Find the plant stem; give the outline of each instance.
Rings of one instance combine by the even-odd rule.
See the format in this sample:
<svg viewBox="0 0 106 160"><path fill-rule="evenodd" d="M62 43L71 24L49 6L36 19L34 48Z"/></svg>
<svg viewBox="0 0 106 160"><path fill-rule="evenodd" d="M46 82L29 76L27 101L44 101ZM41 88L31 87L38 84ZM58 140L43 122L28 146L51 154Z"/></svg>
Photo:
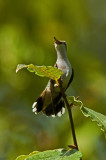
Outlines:
<svg viewBox="0 0 106 160"><path fill-rule="evenodd" d="M77 150L79 150L78 147L76 136L75 131L73 119L72 114L71 108L69 104L65 94L63 94L63 97L66 104L69 116L69 118L71 126L73 139L74 145L75 146Z"/></svg>
<svg viewBox="0 0 106 160"><path fill-rule="evenodd" d="M59 85L61 90L62 96L66 104L68 112L70 122L71 126L73 139L74 145L74 147L78 150L79 150L78 146L75 132L73 119L72 115L71 106L74 104L69 105L71 104L69 104L63 89L62 86L61 80L59 80Z"/></svg>

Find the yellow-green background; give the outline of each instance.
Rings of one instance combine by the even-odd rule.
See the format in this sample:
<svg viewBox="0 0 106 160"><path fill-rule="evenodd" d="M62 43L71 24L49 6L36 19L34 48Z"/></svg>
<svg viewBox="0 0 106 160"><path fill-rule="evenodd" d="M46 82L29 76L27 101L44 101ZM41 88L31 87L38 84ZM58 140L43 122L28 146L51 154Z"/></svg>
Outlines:
<svg viewBox="0 0 106 160"><path fill-rule="evenodd" d="M0 160L14 160L19 155L24 154L28 154L33 151L36 150L42 151L43 150L66 147L69 144L73 144L67 112L60 118L47 117L41 114L35 116L31 107L36 98L40 95L46 84L49 79L39 77L25 70L23 70L16 74L15 71L17 64L21 63L28 64L32 63L38 65L54 65L56 58L56 54L53 43L54 43L53 37L55 36L59 39L66 40L68 47L68 57L75 71L75 77L69 91L71 95L80 96L80 100L82 100L85 106L93 109L106 115L106 0L97 0L0 0ZM76 131L79 147L83 155L83 160L105 160L106 156L106 145L104 136L102 132L95 122L91 122L89 118L86 118L80 113L79 108L73 108L73 114Z"/></svg>

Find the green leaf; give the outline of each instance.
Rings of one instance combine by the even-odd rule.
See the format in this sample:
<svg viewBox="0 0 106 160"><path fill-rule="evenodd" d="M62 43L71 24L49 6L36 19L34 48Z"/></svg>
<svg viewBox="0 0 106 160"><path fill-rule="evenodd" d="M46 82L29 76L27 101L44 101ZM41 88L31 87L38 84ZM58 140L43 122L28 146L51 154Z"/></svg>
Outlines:
<svg viewBox="0 0 106 160"><path fill-rule="evenodd" d="M18 64L16 69L16 73L23 68L27 68L28 66L29 65L22 64Z"/></svg>
<svg viewBox="0 0 106 160"><path fill-rule="evenodd" d="M73 96L67 96L67 98L70 104L71 102L73 105L74 106L80 107L81 110L84 115L84 116L89 117L91 117L92 121L96 121L98 125L99 126L100 126L102 131L103 131L106 137L106 116L104 116L104 115L93 110L83 106L83 103L79 100L75 100L77 99Z"/></svg>
<svg viewBox="0 0 106 160"><path fill-rule="evenodd" d="M44 160L80 160L80 159L82 156L81 152L73 149L73 150L60 149L56 149L54 150L50 150L42 152L36 152L35 150L35 154L33 151L32 153L28 155L24 155L17 157L17 159L15 160L39 160L37 159Z"/></svg>
<svg viewBox="0 0 106 160"><path fill-rule="evenodd" d="M40 152L38 151L34 151L28 155L22 155L17 157L16 160L23 160L29 157L38 153Z"/></svg>
<svg viewBox="0 0 106 160"><path fill-rule="evenodd" d="M17 72L22 69L25 68L26 68L31 72L35 72L36 75L43 77L49 77L49 78L57 81L63 73L62 71L55 67L49 66L38 66L31 64L27 65L23 64L18 64L16 71Z"/></svg>
<svg viewBox="0 0 106 160"><path fill-rule="evenodd" d="M73 96L67 96L67 98L70 104L71 104L72 102L73 106L78 106L79 107L83 106L83 103L79 100L78 100Z"/></svg>
<svg viewBox="0 0 106 160"><path fill-rule="evenodd" d="M103 131L106 137L106 116L104 116L104 115L93 110L83 106L82 105L81 110L84 115L84 116L89 117L91 117L92 121L96 121L98 125L99 126L100 126L102 131Z"/></svg>

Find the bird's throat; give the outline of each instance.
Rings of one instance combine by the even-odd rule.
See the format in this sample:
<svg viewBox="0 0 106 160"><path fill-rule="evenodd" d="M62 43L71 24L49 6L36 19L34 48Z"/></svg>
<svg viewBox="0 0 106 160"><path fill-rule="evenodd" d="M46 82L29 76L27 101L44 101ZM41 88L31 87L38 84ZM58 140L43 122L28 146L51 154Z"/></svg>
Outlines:
<svg viewBox="0 0 106 160"><path fill-rule="evenodd" d="M66 51L57 51L57 59L60 60L58 59L63 60L67 60L67 55Z"/></svg>

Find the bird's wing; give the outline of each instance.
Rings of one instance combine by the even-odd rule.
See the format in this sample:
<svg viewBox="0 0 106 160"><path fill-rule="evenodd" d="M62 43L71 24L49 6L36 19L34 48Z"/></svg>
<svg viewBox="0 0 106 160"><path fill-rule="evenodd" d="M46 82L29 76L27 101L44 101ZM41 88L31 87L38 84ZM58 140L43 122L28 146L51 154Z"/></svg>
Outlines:
<svg viewBox="0 0 106 160"><path fill-rule="evenodd" d="M74 76L74 71L72 67L72 74L69 81L67 86L66 89L68 88L72 81Z"/></svg>

